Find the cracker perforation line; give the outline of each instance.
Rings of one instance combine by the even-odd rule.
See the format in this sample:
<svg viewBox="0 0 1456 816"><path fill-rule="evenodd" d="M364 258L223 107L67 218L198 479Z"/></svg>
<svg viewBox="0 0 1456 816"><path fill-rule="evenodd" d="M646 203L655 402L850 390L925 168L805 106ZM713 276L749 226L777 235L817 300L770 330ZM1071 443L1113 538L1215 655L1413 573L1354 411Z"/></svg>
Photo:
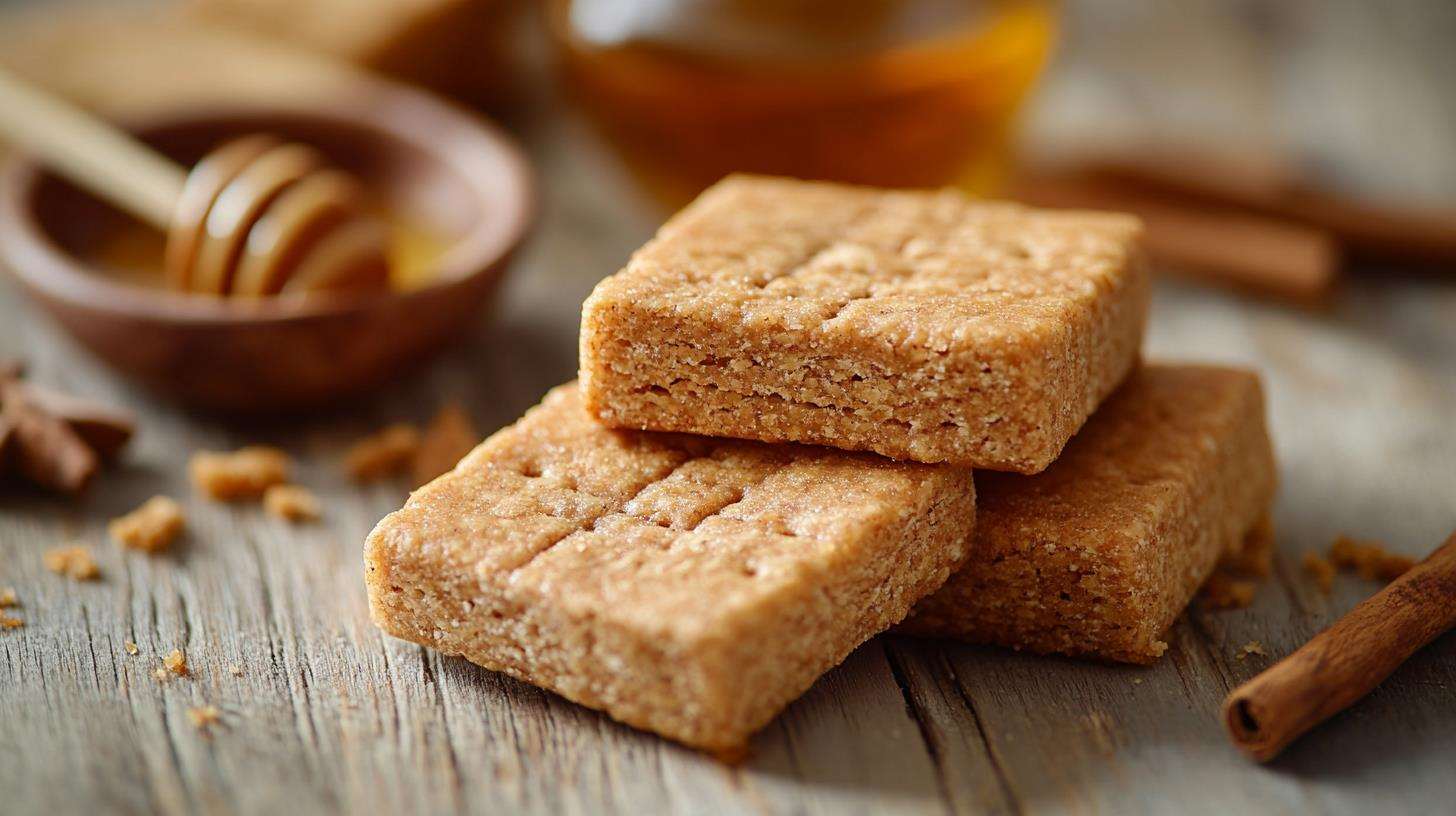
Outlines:
<svg viewBox="0 0 1456 816"><path fill-rule="evenodd" d="M692 462L711 457L712 448L707 455L688 456L660 477L642 486L631 496L626 498L621 505L585 520L539 549L524 561L506 571L507 576L526 569L539 558L573 536L594 528L602 520L614 515L623 514L622 508L653 486L669 478L680 469Z"/></svg>
<svg viewBox="0 0 1456 816"><path fill-rule="evenodd" d="M704 522L716 517L721 517L724 511L745 501L750 491L754 490L763 485L767 480L787 467L786 463L777 463L776 467L764 473L762 477L743 487L738 493L738 498L719 507L705 515L690 527L686 528L681 532L692 532L699 528Z"/></svg>
<svg viewBox="0 0 1456 816"><path fill-rule="evenodd" d="M755 284L754 288L762 290L777 281L791 279L812 265L814 261L837 244L848 241L853 230L876 212L874 205L866 204L844 223L837 235L832 234L814 243L814 248L792 266L769 277L762 282Z"/></svg>

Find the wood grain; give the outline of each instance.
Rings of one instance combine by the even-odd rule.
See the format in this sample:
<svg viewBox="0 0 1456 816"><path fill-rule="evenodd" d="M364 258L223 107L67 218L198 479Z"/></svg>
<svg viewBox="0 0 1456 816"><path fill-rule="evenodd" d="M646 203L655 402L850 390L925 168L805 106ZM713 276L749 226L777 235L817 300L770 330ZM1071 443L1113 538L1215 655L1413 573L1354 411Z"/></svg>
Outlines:
<svg viewBox="0 0 1456 816"><path fill-rule="evenodd" d="M1456 525L1456 331L1456 288L1429 280L1357 275L1327 313L1307 314L1174 282L1159 282L1148 355L1254 365L1266 374L1282 473L1276 569L1249 609L1217 612L1194 606L1172 632L1170 654L1150 669L1109 666L891 636L868 642L762 733L746 766L730 768L498 675L381 636L366 619L359 546L372 523L404 500L405 484L352 487L337 466L349 442L391 420L426 421L443 402L458 397L484 433L502 426L574 372L578 306L597 279L618 267L661 219L580 119L544 102L518 122L543 176L543 221L529 250L512 269L498 313L437 363L341 413L232 427L155 402L100 367L7 289L0 299L0 355L28 358L35 382L124 405L139 415L139 433L119 469L103 472L82 504L7 490L0 498L0 585L18 589L25 628L0 632L0 781L5 813L465 813L1417 813L1444 812L1456 798L1455 637L1436 639L1369 695L1266 767L1247 762L1225 740L1217 714L1224 694L1337 619L1377 587L1345 575L1325 597L1299 569L1300 556L1345 531L1417 556ZM1199 3L1070 3L1066 47L1028 122L1032 144L1103 133L1225 136L1298 146L1352 188L1439 201L1456 187L1455 5L1437 2ZM300 456L300 479L326 501L322 523L291 528L250 506L215 506L192 495L182 469L190 450L276 443ZM160 492L185 502L191 529L175 554L159 558L124 552L104 540L104 522ZM43 571L40 552L61 542L93 546L104 573L99 583L75 583ZM193 675L159 684L150 673L172 647L186 650ZM224 720L204 733L187 721L188 706L219 705ZM1250 640L1263 644L1270 657L1235 657ZM104 49L71 58L106 65ZM115 25L105 30L121 49L129 41Z"/></svg>

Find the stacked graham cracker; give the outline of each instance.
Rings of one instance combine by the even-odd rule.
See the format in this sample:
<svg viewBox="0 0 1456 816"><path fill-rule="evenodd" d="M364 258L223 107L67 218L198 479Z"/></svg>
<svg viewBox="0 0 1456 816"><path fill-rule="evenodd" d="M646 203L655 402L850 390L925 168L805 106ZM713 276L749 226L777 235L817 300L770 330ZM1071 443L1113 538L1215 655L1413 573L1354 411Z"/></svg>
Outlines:
<svg viewBox="0 0 1456 816"><path fill-rule="evenodd" d="M1275 471L1257 376L1227 368L1139 363L1150 290L1132 217L972 201L956 193L897 192L738 176L715 186L673 219L616 275L602 282L584 305L580 382L559 387L514 425L496 434L379 524L365 547L372 614L385 631L545 687L636 726L703 749L731 753L862 641L899 623L907 631L1108 660L1151 662L1167 647L1160 639L1219 560L1237 555L1272 501Z"/></svg>

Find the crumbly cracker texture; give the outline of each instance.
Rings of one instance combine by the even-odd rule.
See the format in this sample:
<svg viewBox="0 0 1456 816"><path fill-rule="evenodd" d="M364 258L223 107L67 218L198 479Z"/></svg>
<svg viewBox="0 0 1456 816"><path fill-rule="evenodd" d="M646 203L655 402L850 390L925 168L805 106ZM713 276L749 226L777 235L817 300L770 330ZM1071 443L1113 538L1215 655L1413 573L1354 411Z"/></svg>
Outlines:
<svg viewBox="0 0 1456 816"><path fill-rule="evenodd" d="M974 489L968 471L825 449L606 429L590 419L573 384L553 390L539 406L477 447L454 470L413 493L404 508L383 519L365 543L366 579L372 618L386 632L542 686L621 721L721 755L740 750L755 732L864 640L895 623L964 561L974 516Z"/></svg>
<svg viewBox="0 0 1456 816"><path fill-rule="evenodd" d="M1244 538L1242 545L1225 556L1219 568L1241 577L1262 579L1268 577L1272 572L1274 555L1277 545L1271 514L1265 513Z"/></svg>
<svg viewBox="0 0 1456 816"><path fill-rule="evenodd" d="M250 446L231 452L200 451L194 454L189 463L189 471L195 488L208 497L220 501L256 500L262 496L269 487L288 482L292 467L292 458L280 449L264 446Z"/></svg>
<svg viewBox="0 0 1456 816"><path fill-rule="evenodd" d="M582 385L589 410L608 426L823 445L876 452L897 459L1033 473L1046 469L1097 406L1134 367L1146 320L1151 284L1137 245L1141 225L1129 215L1033 209L1014 204L973 200L957 192L893 191L737 175L721 182L668 222L622 271L599 284L584 305L580 349Z"/></svg>
<svg viewBox="0 0 1456 816"><path fill-rule="evenodd" d="M170 497L159 495L150 499L132 512L112 520L108 525L108 531L111 537L124 547L148 553L160 551L169 547L182 532L185 526L185 516L180 505Z"/></svg>
<svg viewBox="0 0 1456 816"><path fill-rule="evenodd" d="M1257 593L1257 582L1237 579L1227 573L1220 571L1210 576L1201 589L1201 598L1212 609L1240 609L1249 607L1253 602Z"/></svg>
<svg viewBox="0 0 1456 816"><path fill-rule="evenodd" d="M187 713L188 719L194 727L200 730L205 730L211 726L218 724L222 718L222 712L217 706L211 705L188 708Z"/></svg>
<svg viewBox="0 0 1456 816"><path fill-rule="evenodd" d="M1311 578L1321 593L1327 595L1331 593L1337 570L1336 566L1327 558L1315 551L1308 551L1303 556L1302 563L1304 570Z"/></svg>
<svg viewBox="0 0 1456 816"><path fill-rule="evenodd" d="M50 571L80 581L97 580L100 576L100 570L90 550L83 546L74 545L52 548L43 553L43 564Z"/></svg>
<svg viewBox="0 0 1456 816"><path fill-rule="evenodd" d="M1249 641L1240 648L1236 655L1236 659L1241 661L1251 656L1255 656L1268 657L1268 652L1260 641Z"/></svg>
<svg viewBox="0 0 1456 816"><path fill-rule="evenodd" d="M263 499L264 508L270 514L278 518L295 523L313 521L320 517L322 511L320 502L313 492L300 485L274 485L265 492Z"/></svg>
<svg viewBox="0 0 1456 816"><path fill-rule="evenodd" d="M416 486L420 486L449 471L481 441L481 437L469 415L459 403L450 403L441 409L432 420L421 437L419 447L413 462L413 479Z"/></svg>
<svg viewBox="0 0 1456 816"><path fill-rule="evenodd" d="M1329 559L1336 568L1355 572L1365 580L1388 582L1395 580L1415 565L1416 560L1410 557L1390 552L1382 542L1358 540L1342 534L1332 544L1329 551Z"/></svg>
<svg viewBox="0 0 1456 816"><path fill-rule="evenodd" d="M1265 425L1264 397L1257 375L1240 370L1197 366L1151 365L1136 373L1109 399L1051 468L1035 476L977 472L978 516L972 559L941 590L921 603L902 628L912 633L953 637L1029 650L1136 663L1151 663L1168 648L1163 636L1222 558L1235 551L1270 507L1276 486L1276 467Z"/></svg>
<svg viewBox="0 0 1456 816"><path fill-rule="evenodd" d="M189 667L184 653L180 649L175 649L163 658L163 665L166 671L177 676L186 676L189 672Z"/></svg>
<svg viewBox="0 0 1456 816"><path fill-rule="evenodd" d="M356 442L345 455L344 466L346 474L355 482L362 483L374 481L405 472L412 466L420 446L420 435L418 429L411 425L400 423L388 426L375 433Z"/></svg>

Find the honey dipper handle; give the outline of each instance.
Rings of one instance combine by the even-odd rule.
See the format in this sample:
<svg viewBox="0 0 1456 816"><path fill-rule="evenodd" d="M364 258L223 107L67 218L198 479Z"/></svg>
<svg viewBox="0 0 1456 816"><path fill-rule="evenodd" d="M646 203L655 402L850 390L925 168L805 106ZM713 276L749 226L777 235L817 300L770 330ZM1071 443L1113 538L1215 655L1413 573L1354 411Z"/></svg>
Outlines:
<svg viewBox="0 0 1456 816"><path fill-rule="evenodd" d="M167 228L185 180L185 169L117 128L0 68L0 137L38 156L46 165L79 186L103 198L127 212L163 230Z"/></svg>

